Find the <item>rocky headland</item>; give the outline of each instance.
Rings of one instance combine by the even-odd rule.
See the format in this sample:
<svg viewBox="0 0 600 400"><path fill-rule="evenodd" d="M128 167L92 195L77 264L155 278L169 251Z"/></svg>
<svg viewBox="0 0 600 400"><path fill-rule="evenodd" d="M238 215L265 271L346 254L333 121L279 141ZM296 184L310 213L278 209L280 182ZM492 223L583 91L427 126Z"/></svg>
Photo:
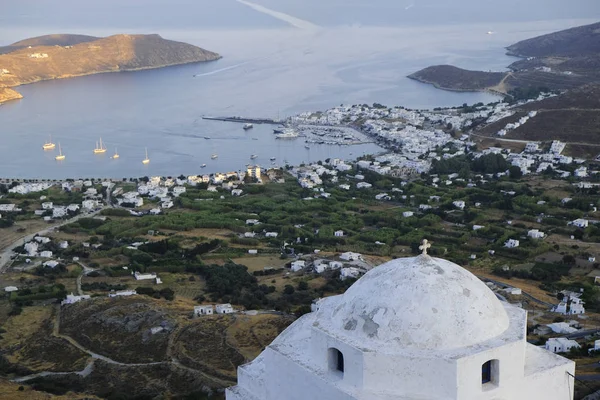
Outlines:
<svg viewBox="0 0 600 400"><path fill-rule="evenodd" d="M409 78L425 83L431 84L440 89L456 91L490 91L506 95L515 90L545 89L552 90L564 90L577 88L587 84L600 82L600 23L595 23L525 40L507 47L507 54L522 58L509 66L509 71L497 72L471 71L448 65L431 66L411 74Z"/></svg>
<svg viewBox="0 0 600 400"><path fill-rule="evenodd" d="M212 61L221 58L219 54L188 44L164 39L158 35L137 35L121 34L102 38L80 35L64 35L60 34L37 37L14 43L8 46L0 47L0 103L22 97L19 93L9 88L45 80L67 78L108 72L131 71L166 67L183 64Z"/></svg>

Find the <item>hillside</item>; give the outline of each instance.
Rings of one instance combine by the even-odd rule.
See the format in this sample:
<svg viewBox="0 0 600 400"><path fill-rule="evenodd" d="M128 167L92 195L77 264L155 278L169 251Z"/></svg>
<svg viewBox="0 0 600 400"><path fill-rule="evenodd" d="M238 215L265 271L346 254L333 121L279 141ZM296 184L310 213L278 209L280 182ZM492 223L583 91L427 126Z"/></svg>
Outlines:
<svg viewBox="0 0 600 400"><path fill-rule="evenodd" d="M107 72L130 71L165 67L175 65L216 60L220 58L218 54L184 43L164 39L158 35L116 35L104 38L97 38L79 35L49 35L18 42L3 48L4 54L0 54L0 87L11 87L51 79L59 79Z"/></svg>
<svg viewBox="0 0 600 400"><path fill-rule="evenodd" d="M508 54L520 57L576 57L594 55L600 53L600 23L577 27L521 41L512 45L507 48Z"/></svg>
<svg viewBox="0 0 600 400"><path fill-rule="evenodd" d="M441 89L460 91L491 91L507 94L516 89L533 89L564 90L576 88L591 83L600 82L600 23L574 28L522 41L507 47L508 55L523 57L524 58L509 65L510 72L493 72L471 71L447 65L429 67L409 75L409 78L433 85Z"/></svg>
<svg viewBox="0 0 600 400"><path fill-rule="evenodd" d="M568 91L558 96L526 104L515 109L516 114L479 129L476 134L492 138L496 138L495 134L509 123L515 122L520 118L526 115L531 111L537 111L537 116L529 119L526 123L510 131L502 140L515 140L542 141L559 140L569 143L565 153L577 156L594 158L600 151L600 84L595 84Z"/></svg>
<svg viewBox="0 0 600 400"><path fill-rule="evenodd" d="M4 102L12 100L19 99L23 97L21 94L14 90L6 87L0 87L0 104Z"/></svg>
<svg viewBox="0 0 600 400"><path fill-rule="evenodd" d="M139 295L114 299L101 297L62 307L59 316L57 308L48 306L28 307L19 315L11 317L1 328L5 331L0 337L0 375L25 376L42 372L52 372L46 376L28 380L24 383L41 390L59 394L68 391L83 392L102 397L126 393L130 396L185 395L202 390L220 390L235 383L238 366L251 360L293 321L292 317L273 314L243 315L219 315L191 318L194 303L185 300L165 301ZM133 389L129 383L133 381L142 382Z"/></svg>
<svg viewBox="0 0 600 400"><path fill-rule="evenodd" d="M448 65L430 66L407 77L424 83L428 83L432 84L438 88L455 91L477 91L484 90L499 85L506 76L506 73L496 72L471 71Z"/></svg>

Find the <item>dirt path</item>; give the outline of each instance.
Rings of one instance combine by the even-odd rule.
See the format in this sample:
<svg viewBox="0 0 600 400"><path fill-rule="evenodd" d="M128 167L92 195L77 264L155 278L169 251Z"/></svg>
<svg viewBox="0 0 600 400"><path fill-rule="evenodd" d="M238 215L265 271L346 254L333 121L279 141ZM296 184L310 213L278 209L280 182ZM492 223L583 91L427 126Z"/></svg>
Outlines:
<svg viewBox="0 0 600 400"><path fill-rule="evenodd" d="M210 376L203 372L186 366L180 363L176 358L172 356L172 347L175 340L180 334L180 330L174 331L169 341L167 351L167 355L170 360L157 362L145 363L125 363L116 361L108 357L98 354L83 346L71 337L60 333L60 305L58 308L53 326L52 336L66 340L69 344L86 353L91 357L85 368L81 371L63 372L55 372L45 371L34 374L16 378L11 381L16 382L25 382L39 377L54 376L62 376L71 374L75 374L84 377L88 376L93 372L95 360L101 360L107 363L120 366L133 367L139 367L166 364L170 364L177 367L202 376L207 382L211 382L221 387L226 387L231 386L232 382L223 380L215 377Z"/></svg>

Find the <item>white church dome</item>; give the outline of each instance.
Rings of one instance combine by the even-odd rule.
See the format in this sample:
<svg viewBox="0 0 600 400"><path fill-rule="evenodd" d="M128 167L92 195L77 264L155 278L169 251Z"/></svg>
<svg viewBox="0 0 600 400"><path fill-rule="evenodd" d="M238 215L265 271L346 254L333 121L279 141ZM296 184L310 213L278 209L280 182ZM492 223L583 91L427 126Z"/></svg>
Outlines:
<svg viewBox="0 0 600 400"><path fill-rule="evenodd" d="M472 274L458 265L445 260L424 255L416 257L397 259L384 264L368 272L335 301L323 305L317 315L317 325L336 336L344 337L366 349L378 349L385 352L403 349L428 350L445 350L461 348L478 344L499 336L509 328L509 318L502 304L485 284Z"/></svg>

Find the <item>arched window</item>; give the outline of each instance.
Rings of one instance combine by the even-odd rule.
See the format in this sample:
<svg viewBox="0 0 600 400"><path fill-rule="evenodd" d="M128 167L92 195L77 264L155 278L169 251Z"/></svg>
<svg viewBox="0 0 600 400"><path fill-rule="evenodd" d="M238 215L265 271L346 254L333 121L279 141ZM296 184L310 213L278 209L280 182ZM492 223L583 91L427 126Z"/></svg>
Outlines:
<svg viewBox="0 0 600 400"><path fill-rule="evenodd" d="M491 382L491 370L492 366L491 365L492 361L486 361L482 366L482 384L485 384Z"/></svg>
<svg viewBox="0 0 600 400"><path fill-rule="evenodd" d="M328 352L329 365L329 369L333 372L343 375L345 367L343 353L339 350L335 348L330 348Z"/></svg>
<svg viewBox="0 0 600 400"><path fill-rule="evenodd" d="M486 386L491 384L494 385L498 385L499 379L499 360L490 360L482 364L481 371L481 379L482 385Z"/></svg>

